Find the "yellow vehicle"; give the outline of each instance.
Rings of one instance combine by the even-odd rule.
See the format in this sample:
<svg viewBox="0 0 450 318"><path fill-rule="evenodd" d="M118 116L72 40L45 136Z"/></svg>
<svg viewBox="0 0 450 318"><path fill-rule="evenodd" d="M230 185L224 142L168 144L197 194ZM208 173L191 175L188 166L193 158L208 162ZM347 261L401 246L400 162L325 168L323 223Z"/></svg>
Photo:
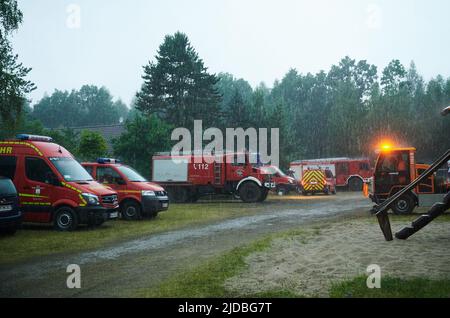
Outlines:
<svg viewBox="0 0 450 318"><path fill-rule="evenodd" d="M310 170L306 170L303 175L301 183L301 190L303 195L319 193L332 194L336 194L335 179L333 175L330 170L312 169Z"/></svg>

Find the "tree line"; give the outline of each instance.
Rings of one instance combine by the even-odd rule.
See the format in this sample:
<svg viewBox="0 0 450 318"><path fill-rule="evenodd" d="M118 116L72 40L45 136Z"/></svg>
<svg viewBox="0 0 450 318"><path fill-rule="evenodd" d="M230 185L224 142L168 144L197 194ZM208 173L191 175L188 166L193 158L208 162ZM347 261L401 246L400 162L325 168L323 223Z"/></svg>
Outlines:
<svg viewBox="0 0 450 318"><path fill-rule="evenodd" d="M366 61L345 57L328 69L314 74L291 69L270 88L262 83L254 88L244 79L239 79L228 73L211 74L185 34L178 32L166 36L153 60L143 66L142 85L129 108L121 100L114 101L107 88L87 85L71 92L56 90L32 106L28 105L25 95L34 89L34 84L25 80L30 69L19 64L8 42L2 41L0 60L1 101L0 118L2 126L0 137L5 138L17 132L42 133L54 136L55 140L85 160L95 159L95 156L114 155L133 165L145 175L149 174L152 154L158 151L168 151L174 142L170 140L171 130L176 127L192 128L194 119L203 119L203 127L280 128L280 162L284 169L291 160L337 156L365 156L373 154L378 142L386 138L399 145L416 146L420 160L431 160L450 147L450 121L440 116L439 111L450 102L450 78L446 79L439 75L427 82L421 75L412 61L407 67L395 58L382 70ZM108 154L102 135L90 132L75 133L71 127L118 124L123 118L125 127L123 135L113 141L113 152ZM9 10L0 10L0 14L7 14L16 18L1 19L0 34L2 38L19 25L22 18L12 0L5 3L13 4Z"/></svg>

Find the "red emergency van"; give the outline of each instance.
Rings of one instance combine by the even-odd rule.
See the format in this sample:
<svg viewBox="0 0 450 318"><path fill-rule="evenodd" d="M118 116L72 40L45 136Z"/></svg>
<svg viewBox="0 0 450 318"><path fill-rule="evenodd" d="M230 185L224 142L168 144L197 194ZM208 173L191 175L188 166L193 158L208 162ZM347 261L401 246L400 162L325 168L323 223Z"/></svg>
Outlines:
<svg viewBox="0 0 450 318"><path fill-rule="evenodd" d="M121 164L119 160L110 158L99 158L96 163L91 163L87 162L82 164L87 171L99 182L112 188L118 193L120 208L122 218L129 220L136 219L141 219L142 216L156 217L159 212L167 210L169 206L169 200L166 191L160 186L154 183L148 181L136 171L127 165Z"/></svg>
<svg viewBox="0 0 450 318"><path fill-rule="evenodd" d="M19 193L19 202L24 222L53 223L56 230L67 231L76 229L79 224L99 225L110 219L118 218L118 198L116 192L94 181L92 177L74 158L71 153L61 146L52 142L50 137L21 134L16 139L0 141L0 175L12 180Z"/></svg>

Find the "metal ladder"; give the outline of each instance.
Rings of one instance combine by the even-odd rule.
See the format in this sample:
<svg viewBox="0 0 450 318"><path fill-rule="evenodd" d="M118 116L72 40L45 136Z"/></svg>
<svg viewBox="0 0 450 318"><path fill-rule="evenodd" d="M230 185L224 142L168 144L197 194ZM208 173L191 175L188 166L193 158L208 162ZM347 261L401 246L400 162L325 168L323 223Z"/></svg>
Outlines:
<svg viewBox="0 0 450 318"><path fill-rule="evenodd" d="M387 211L396 200L406 193L413 189L423 180L427 178L436 171L445 163L450 160L450 148L444 154L435 161L433 163L429 168L407 186L380 204L375 206L371 211L371 212L376 214L381 229L387 241L391 241L393 238L390 223ZM423 215L413 222L412 227L407 227L395 234L398 239L406 239L410 236L418 231L433 220L435 218L446 211L449 207L448 199L449 195L447 192L446 198L447 202L437 203L432 207L428 213Z"/></svg>
<svg viewBox="0 0 450 318"><path fill-rule="evenodd" d="M222 171L221 163L214 162L214 183L217 184L221 184L221 169Z"/></svg>
<svg viewBox="0 0 450 318"><path fill-rule="evenodd" d="M413 221L411 225L403 228L398 232L394 234L397 239L406 239L424 227L440 215L450 208L450 191L444 196L443 202L439 202L435 203L427 213L422 215Z"/></svg>

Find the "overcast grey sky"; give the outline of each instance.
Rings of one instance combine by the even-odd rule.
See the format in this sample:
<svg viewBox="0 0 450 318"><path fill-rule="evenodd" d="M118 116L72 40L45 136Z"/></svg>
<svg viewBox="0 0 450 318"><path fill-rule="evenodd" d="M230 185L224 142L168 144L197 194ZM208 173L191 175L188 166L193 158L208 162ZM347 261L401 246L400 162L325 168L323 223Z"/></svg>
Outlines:
<svg viewBox="0 0 450 318"><path fill-rule="evenodd" d="M326 70L346 55L356 59L365 59L378 66L379 72L391 59L398 58L407 66L414 59L420 73L427 79L439 74L450 77L450 0L268 0L105 0L19 0L19 5L24 14L24 22L13 38L14 48L24 65L34 68L28 77L39 87L29 96L35 103L46 93L52 93L55 88L69 90L86 84L105 85L115 98L120 98L128 104L142 84L142 66L152 59L166 34L172 34L178 30L186 33L197 51L211 72L229 72L237 77L246 79L254 86L263 80L270 88L275 79L281 79L290 68L295 68L304 73Z"/></svg>

